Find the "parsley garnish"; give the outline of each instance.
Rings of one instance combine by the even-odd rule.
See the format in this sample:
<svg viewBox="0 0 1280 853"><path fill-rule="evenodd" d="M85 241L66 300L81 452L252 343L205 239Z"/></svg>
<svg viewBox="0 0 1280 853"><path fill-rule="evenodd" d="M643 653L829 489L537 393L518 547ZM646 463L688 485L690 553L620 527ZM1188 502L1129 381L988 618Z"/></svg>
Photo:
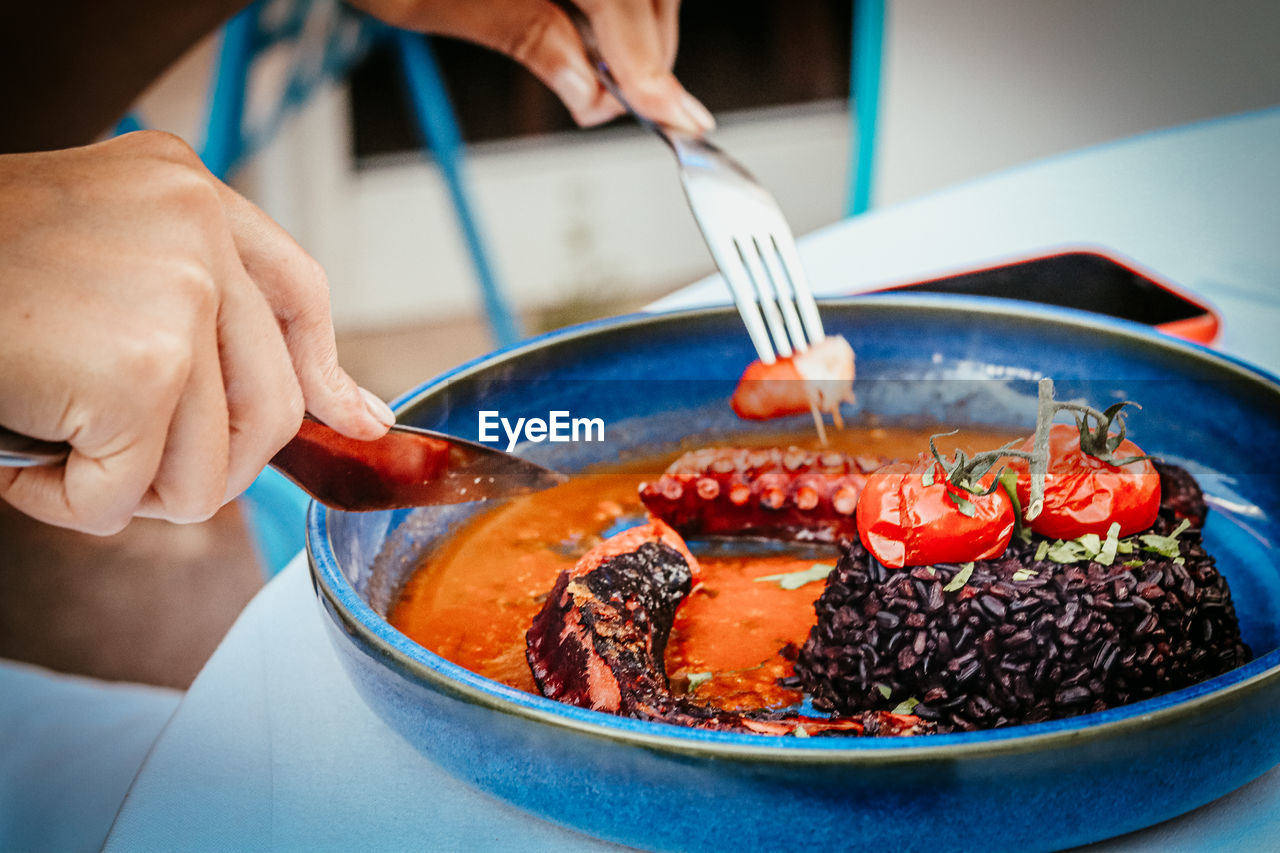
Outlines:
<svg viewBox="0 0 1280 853"><path fill-rule="evenodd" d="M874 686L884 699L889 699L891 695L891 688L887 685L882 683L878 683Z"/></svg>
<svg viewBox="0 0 1280 853"><path fill-rule="evenodd" d="M912 714L915 708L921 702L913 697L904 700L897 705L890 713L902 715L907 715Z"/></svg>
<svg viewBox="0 0 1280 853"><path fill-rule="evenodd" d="M783 590L794 590L813 582L823 580L834 570L835 566L817 563L812 565L810 569L793 572L763 576L755 578L755 582L776 582Z"/></svg>
<svg viewBox="0 0 1280 853"><path fill-rule="evenodd" d="M1179 563L1182 559L1177 538L1190 527L1190 522L1184 519L1169 535L1151 534L1140 534L1135 537L1119 538L1119 523L1113 521L1104 540L1096 534L1090 533L1071 540L1044 540L1039 543L1035 555L1037 561L1048 559L1054 562L1065 564L1091 560L1103 565L1113 565L1118 555L1130 555L1140 550L1155 553ZM1130 559L1122 564L1128 567L1141 566L1143 561Z"/></svg>
<svg viewBox="0 0 1280 853"><path fill-rule="evenodd" d="M1153 552L1170 559L1181 559L1180 548L1176 538L1191 526L1189 520L1185 519L1167 536L1156 534L1144 534L1137 537L1142 544L1143 550Z"/></svg>
<svg viewBox="0 0 1280 853"><path fill-rule="evenodd" d="M961 565L961 568L943 588L943 592L953 592L963 588L971 576L975 566L974 562L968 562Z"/></svg>
<svg viewBox="0 0 1280 853"><path fill-rule="evenodd" d="M684 677L689 682L689 686L686 686L685 693L692 693L702 685L707 684L712 678L711 672L692 672Z"/></svg>
<svg viewBox="0 0 1280 853"><path fill-rule="evenodd" d="M1106 538L1095 558L1096 562L1108 566L1113 564L1119 550L1119 537L1120 523L1114 522L1109 526Z"/></svg>
<svg viewBox="0 0 1280 853"><path fill-rule="evenodd" d="M686 678L687 682L686 693L694 693L700 686L713 678L713 673L709 671L701 672L687 673Z"/></svg>

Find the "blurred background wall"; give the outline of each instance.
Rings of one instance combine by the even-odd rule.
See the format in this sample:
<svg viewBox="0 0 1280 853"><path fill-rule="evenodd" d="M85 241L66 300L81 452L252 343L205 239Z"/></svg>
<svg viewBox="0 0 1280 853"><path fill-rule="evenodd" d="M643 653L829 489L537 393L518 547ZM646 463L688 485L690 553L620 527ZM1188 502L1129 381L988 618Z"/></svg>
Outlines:
<svg viewBox="0 0 1280 853"><path fill-rule="evenodd" d="M1280 103L1280 4L1270 0L1074 0L1065 4L1016 0L889 0L875 204L890 205L996 170L1143 131ZM710 271L712 266L686 208L666 149L625 120L591 132L574 129L554 98L517 65L476 48L437 40L437 51L468 139L472 185L502 282L534 330L595 314L627 311ZM335 319L357 360L381 346L395 352L433 340L445 358L372 383L385 394L484 348L483 326L470 324L479 313L478 293L439 175L418 150L390 58L375 53L342 84L321 92L237 178L239 186L284 224L330 271ZM850 157L850 122L847 108L850 3L831 0L685 0L679 75L721 119L716 138L772 188L799 234L842 217ZM190 120L211 57L208 48L191 57L149 96L148 111L173 127Z"/></svg>

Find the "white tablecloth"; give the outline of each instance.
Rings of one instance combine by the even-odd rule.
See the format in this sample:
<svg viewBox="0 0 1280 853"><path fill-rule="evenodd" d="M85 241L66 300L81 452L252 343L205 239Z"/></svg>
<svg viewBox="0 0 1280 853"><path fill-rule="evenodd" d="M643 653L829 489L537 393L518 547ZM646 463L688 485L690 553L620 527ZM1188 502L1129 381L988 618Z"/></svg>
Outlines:
<svg viewBox="0 0 1280 853"><path fill-rule="evenodd" d="M460 784L408 748L364 706L340 670L299 558L249 605L187 695L135 782L108 842L108 850L319 850L388 849L564 851L610 848L604 844L550 825ZM1055 248L1097 246L1122 254L1209 299L1225 317L1221 348L1277 371L1280 361L1280 108L1136 138L1035 164L824 229L802 241L802 254L820 293L842 293ZM1102 845L1107 850L1273 849L1280 832L1280 770L1276 770L1216 803L1156 828ZM708 280L660 302L663 308L725 301L722 286Z"/></svg>

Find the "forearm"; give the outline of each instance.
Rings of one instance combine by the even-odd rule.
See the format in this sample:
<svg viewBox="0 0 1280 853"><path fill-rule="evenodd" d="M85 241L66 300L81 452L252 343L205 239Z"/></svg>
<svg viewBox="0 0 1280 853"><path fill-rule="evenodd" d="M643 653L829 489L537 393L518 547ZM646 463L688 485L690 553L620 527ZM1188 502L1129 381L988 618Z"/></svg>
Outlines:
<svg viewBox="0 0 1280 853"><path fill-rule="evenodd" d="M95 0L91 2L18 2L6 0L0 4L0 80L6 81L0 104L5 119L0 123L0 153L53 149L88 143L105 131L126 112L135 98L188 48L246 4L246 0Z"/></svg>

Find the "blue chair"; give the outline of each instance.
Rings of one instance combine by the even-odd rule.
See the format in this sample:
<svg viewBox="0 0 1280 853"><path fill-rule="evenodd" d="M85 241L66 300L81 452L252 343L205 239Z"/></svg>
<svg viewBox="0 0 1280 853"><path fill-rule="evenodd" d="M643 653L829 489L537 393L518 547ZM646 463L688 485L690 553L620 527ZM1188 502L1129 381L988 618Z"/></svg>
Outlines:
<svg viewBox="0 0 1280 853"><path fill-rule="evenodd" d="M441 171L482 292L483 302L493 338L498 345L509 345L521 337L518 321L497 279L476 211L471 201L466 172L465 149L449 96L427 39L418 34L392 28L337 4L335 0L260 0L233 17L225 27L207 117L206 136L200 155L210 170L221 178L227 176L244 158L273 135L284 115L301 104L325 80L342 76L374 43L389 42L399 58L414 117L424 143L424 153L430 153ZM251 65L268 50L287 41L300 45L279 105L262 127L246 127L245 110ZM327 16L319 26L315 22L318 14Z"/></svg>
<svg viewBox="0 0 1280 853"><path fill-rule="evenodd" d="M846 208L847 215L857 215L865 212L871 207L883 58L883 43L885 23L885 0L854 0L850 89L853 149L852 163Z"/></svg>

